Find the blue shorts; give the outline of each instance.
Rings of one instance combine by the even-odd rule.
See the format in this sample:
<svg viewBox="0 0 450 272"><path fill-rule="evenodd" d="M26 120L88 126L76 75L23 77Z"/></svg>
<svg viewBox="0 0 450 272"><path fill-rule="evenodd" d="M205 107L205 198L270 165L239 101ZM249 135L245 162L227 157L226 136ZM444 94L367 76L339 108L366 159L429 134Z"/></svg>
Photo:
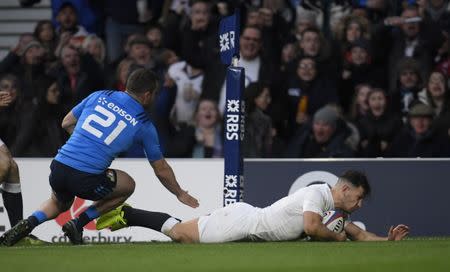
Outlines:
<svg viewBox="0 0 450 272"><path fill-rule="evenodd" d="M50 185L59 201L66 203L71 202L75 196L85 199L95 201L102 199L111 193L116 186L117 178L116 172L111 169L107 169L104 173L98 174L94 174L81 171L68 166L58 161L53 160L50 166L51 172L49 179Z"/></svg>

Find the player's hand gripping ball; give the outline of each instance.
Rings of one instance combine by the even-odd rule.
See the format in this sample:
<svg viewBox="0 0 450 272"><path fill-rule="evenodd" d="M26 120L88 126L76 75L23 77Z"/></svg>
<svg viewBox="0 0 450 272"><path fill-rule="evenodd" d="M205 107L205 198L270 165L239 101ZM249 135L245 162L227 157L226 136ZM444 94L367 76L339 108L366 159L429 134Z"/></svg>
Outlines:
<svg viewBox="0 0 450 272"><path fill-rule="evenodd" d="M347 214L344 212L340 210L331 210L333 211L328 211L324 213L322 220L322 223L330 230L337 233L341 233L344 229L345 223L346 218L347 220Z"/></svg>

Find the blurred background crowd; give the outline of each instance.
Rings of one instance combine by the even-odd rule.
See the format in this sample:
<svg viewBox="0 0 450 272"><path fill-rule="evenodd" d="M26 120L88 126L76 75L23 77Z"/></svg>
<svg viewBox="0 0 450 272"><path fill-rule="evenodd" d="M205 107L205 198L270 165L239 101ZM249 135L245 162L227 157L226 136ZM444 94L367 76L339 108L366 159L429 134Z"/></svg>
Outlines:
<svg viewBox="0 0 450 272"><path fill-rule="evenodd" d="M211 0L181 0L163 1L141 0L89 0L57 1L52 2L53 17L38 22L33 33L23 33L18 42L0 62L0 137L8 146L15 157L52 157L69 136L60 127L62 119L69 110L92 92L102 89L124 90L128 73L140 67L150 68L161 77L157 98L149 112L157 128L163 153L170 158L197 158L222 157L226 66L220 63L217 29L220 18L232 14L237 7L241 11L240 65L246 69L244 97L246 105L245 136L242 146L244 157L262 158L275 157L301 158L382 157L450 157L450 95L448 77L450 73L450 9L448 0L334 0ZM132 146L122 157L144 157L141 146ZM40 0L19 0L23 7L33 6Z"/></svg>

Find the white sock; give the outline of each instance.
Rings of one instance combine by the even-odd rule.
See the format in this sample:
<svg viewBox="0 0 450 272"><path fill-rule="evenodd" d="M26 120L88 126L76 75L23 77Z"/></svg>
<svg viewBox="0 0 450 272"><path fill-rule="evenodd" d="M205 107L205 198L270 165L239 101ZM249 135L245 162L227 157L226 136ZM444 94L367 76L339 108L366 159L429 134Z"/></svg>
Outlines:
<svg viewBox="0 0 450 272"><path fill-rule="evenodd" d="M168 235L168 234L173 227L177 224L181 222L175 218L171 217L165 221L161 228L161 232L166 235Z"/></svg>

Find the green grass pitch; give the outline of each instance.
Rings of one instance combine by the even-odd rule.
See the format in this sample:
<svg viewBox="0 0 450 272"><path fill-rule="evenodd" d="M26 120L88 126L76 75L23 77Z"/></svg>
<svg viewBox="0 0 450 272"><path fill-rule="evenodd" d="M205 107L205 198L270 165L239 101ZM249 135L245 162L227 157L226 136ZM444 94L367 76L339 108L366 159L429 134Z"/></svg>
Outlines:
<svg viewBox="0 0 450 272"><path fill-rule="evenodd" d="M419 271L450 271L450 238L407 240L399 242L347 242L343 243L309 242L249 243L205 244L186 245L171 243L96 244L77 246L72 246L64 244L40 246L20 246L8 248L0 247L0 266L2 272L13 271L23 272L28 271L43 272L52 271L75 271L79 272L92 271L121 271L125 272L144 271L232 271L236 272L243 271L322 271L365 271Z"/></svg>

